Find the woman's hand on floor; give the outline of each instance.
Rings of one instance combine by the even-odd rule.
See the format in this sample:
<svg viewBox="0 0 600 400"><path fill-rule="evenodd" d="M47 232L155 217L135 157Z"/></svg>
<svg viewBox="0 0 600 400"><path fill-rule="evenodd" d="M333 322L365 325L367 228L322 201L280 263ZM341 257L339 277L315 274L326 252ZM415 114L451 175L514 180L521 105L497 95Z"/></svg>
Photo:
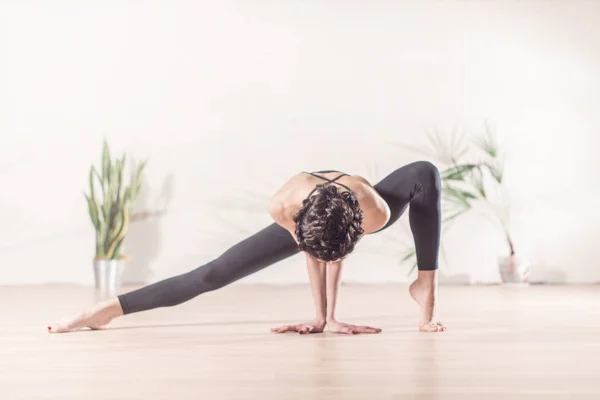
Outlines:
<svg viewBox="0 0 600 400"><path fill-rule="evenodd" d="M279 327L270 329L275 333L296 332L300 334L317 333L322 333L325 327L326 323L325 321L315 320L310 322L293 325L286 325Z"/></svg>
<svg viewBox="0 0 600 400"><path fill-rule="evenodd" d="M348 334L372 334L379 333L382 331L381 329L367 326L360 326L344 323L334 320L327 321L328 331L333 333Z"/></svg>

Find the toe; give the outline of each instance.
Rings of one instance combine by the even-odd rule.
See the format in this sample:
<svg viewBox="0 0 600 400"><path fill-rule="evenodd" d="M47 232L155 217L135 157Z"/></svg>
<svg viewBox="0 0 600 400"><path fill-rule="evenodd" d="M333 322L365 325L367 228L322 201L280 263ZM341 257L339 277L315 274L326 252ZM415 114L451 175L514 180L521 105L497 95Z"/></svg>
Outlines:
<svg viewBox="0 0 600 400"><path fill-rule="evenodd" d="M441 327L434 323L426 323L428 324L424 324L419 327L421 331L426 332L436 332L440 331Z"/></svg>
<svg viewBox="0 0 600 400"><path fill-rule="evenodd" d="M60 324L56 324L48 327L48 332L51 333L60 333L65 331L64 327Z"/></svg>
<svg viewBox="0 0 600 400"><path fill-rule="evenodd" d="M442 331L442 332L447 330L447 327L442 323L440 322L442 321L436 321L436 325L439 326L440 329L438 330Z"/></svg>

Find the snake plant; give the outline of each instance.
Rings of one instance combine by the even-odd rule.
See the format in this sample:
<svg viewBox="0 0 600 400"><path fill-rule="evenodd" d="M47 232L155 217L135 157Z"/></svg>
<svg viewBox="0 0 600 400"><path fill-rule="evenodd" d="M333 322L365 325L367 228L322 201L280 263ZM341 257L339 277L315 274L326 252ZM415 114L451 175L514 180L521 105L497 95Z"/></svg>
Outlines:
<svg viewBox="0 0 600 400"><path fill-rule="evenodd" d="M124 174L126 155L119 158L112 159L106 139L103 144L101 163L99 168L92 166L89 173L89 193L84 193L88 205L89 215L96 232L96 242L95 259L118 260L122 258L121 247L127 233L134 203L140 191L142 174L146 161L141 162L134 170L129 181L125 183Z"/></svg>

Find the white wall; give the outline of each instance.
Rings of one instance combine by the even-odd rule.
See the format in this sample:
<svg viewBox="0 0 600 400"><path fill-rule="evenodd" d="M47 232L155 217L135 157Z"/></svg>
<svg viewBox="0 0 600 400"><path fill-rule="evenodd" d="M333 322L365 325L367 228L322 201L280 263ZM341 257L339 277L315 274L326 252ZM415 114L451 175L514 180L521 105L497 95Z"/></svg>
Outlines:
<svg viewBox="0 0 600 400"><path fill-rule="evenodd" d="M421 143L425 128L480 130L485 119L493 125L509 158L507 177L512 199L514 230L518 248L538 266L534 272L541 279L574 282L600 281L598 186L600 175L600 1L416 1L188 2L84 1L41 2L4 0L0 6L0 284L63 282L92 284L93 235L83 196L89 165L99 159L102 136L106 136L114 150L149 162L140 208L167 205L167 215L132 227L128 248L133 258L126 280L152 282L196 267L216 256L232 244L272 222L266 212L268 198L290 175L302 170L332 168L363 175L374 182L401 165L421 157L389 144L393 142ZM500 234L474 213L456 226L444 240L449 265L442 266L446 275L465 276L472 282L497 282L496 257L505 251ZM407 281L406 268L396 264L403 243L409 242L405 222L384 233L365 239L348 263L347 281L378 282ZM303 282L307 279L300 255L253 276L242 282Z"/></svg>

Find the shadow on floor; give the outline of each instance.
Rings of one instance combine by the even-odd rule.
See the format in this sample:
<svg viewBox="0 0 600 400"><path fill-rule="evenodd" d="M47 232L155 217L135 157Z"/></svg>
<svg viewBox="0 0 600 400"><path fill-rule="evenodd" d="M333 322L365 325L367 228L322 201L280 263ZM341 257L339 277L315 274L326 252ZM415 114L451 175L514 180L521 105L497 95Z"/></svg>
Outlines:
<svg viewBox="0 0 600 400"><path fill-rule="evenodd" d="M567 275L556 266L544 265L531 265L530 269L529 282L533 284L563 284L567 282Z"/></svg>
<svg viewBox="0 0 600 400"><path fill-rule="evenodd" d="M138 329L161 328L201 327L216 326L229 326L242 325L265 324L273 325L273 327L289 324L290 325L299 323L302 321L278 320L245 320L243 321L212 321L202 322L163 324L155 324L131 326L108 327L102 330L121 330ZM358 325L368 325L372 323L359 323L355 321L369 321L393 318L397 318L397 315L376 315L352 317L350 320L343 322L354 323ZM401 326L393 326L382 324L376 327L397 328ZM371 325L377 325L375 322Z"/></svg>

